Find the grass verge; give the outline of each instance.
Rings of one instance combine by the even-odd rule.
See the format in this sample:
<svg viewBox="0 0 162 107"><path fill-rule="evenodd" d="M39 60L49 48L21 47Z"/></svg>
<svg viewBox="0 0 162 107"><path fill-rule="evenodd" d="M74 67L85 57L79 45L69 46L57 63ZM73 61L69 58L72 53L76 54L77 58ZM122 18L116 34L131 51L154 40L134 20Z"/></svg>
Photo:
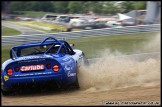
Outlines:
<svg viewBox="0 0 162 107"><path fill-rule="evenodd" d="M10 36L17 35L21 34L21 32L17 30L10 28L2 26L2 36Z"/></svg>
<svg viewBox="0 0 162 107"><path fill-rule="evenodd" d="M72 40L66 40L70 43L74 43L76 45L72 48L82 50L85 54L87 58L92 58L101 57L99 56L105 49L109 49L112 53L117 51L123 54L141 53L150 52L160 52L160 49L158 48L145 48L145 46L159 33L141 33L137 34L127 34L123 35L105 36L89 38L85 38ZM3 46L1 55L2 61L3 62L9 58L9 51L12 46Z"/></svg>
<svg viewBox="0 0 162 107"><path fill-rule="evenodd" d="M43 31L47 33L51 33L63 31L66 31L68 29L66 27L56 24L55 24L44 22L29 21L21 21L16 24L27 27L34 29ZM50 29L52 30L45 30L43 27L45 27ZM31 26L32 25L34 26ZM40 27L37 27L38 26ZM42 29L41 27L42 26Z"/></svg>

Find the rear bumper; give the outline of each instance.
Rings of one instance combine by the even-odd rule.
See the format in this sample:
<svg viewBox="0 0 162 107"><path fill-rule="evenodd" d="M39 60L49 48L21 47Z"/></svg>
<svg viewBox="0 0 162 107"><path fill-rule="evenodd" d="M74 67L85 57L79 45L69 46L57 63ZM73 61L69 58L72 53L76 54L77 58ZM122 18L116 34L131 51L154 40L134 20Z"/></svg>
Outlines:
<svg viewBox="0 0 162 107"><path fill-rule="evenodd" d="M53 81L51 82L57 82L59 84L63 84L65 80L64 81L63 76L62 74L58 74L56 75L52 75L38 76L24 77L14 78L10 78L6 81L1 81L1 88L4 90L8 90L12 89L16 86L19 86L21 83L21 85L24 84L22 85L29 84L37 84L41 85L42 84L51 81L49 82Z"/></svg>

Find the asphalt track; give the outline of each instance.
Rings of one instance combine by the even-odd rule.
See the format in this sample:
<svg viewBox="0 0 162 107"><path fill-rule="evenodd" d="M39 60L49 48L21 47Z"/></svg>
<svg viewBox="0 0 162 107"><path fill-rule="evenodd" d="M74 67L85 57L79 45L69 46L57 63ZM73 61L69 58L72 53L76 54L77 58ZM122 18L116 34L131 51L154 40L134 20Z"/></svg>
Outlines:
<svg viewBox="0 0 162 107"><path fill-rule="evenodd" d="M139 60L135 61L134 65L129 65L130 68L134 68L132 69L124 68L124 71L120 71L122 70L124 65L121 62L117 63L113 60L109 60L110 63L106 64L110 64L114 62L118 65L122 65L122 67L117 66L110 69L115 70L113 68L117 69L119 67L120 72L114 73L112 73L116 71L111 72L111 70L109 72L105 71L108 75L113 77L110 82L107 78L103 77L107 74L100 74L94 75L96 71L85 71L83 70L84 73L79 80L80 83L81 81L81 85L80 89L72 89L62 90L47 88L43 90L31 90L24 92L23 91L18 94L6 96L1 95L2 99L1 104L3 105L1 106L12 105L20 105L18 106L25 105L69 105L67 106L74 105L99 105L104 106L111 105L109 106L118 105L131 105L129 106L136 105L161 105L160 98L161 100L160 87L160 60L159 62L160 56L161 55L156 53L153 55L148 54L128 55L135 58L133 60L144 58L142 59L144 60ZM131 83L131 85L126 83L125 78L130 79L126 81ZM136 71L142 68L145 68L141 71L142 73ZM85 72L90 73L92 74L90 75L85 75L84 76ZM132 74L128 75L126 74L130 72L132 72ZM124 73L126 69L129 72ZM131 76L131 79L126 77ZM132 70L136 70L134 72L130 71ZM140 82L137 80L141 78ZM114 84L113 85L110 83L114 82ZM153 72L150 75L149 72ZM136 84L139 82L141 84ZM113 75L109 75L109 73L111 74ZM93 68L94 69L94 66L92 66ZM124 60L127 61L129 60ZM131 64L133 63L128 63ZM136 74L133 73L138 73ZM93 81L90 80L92 79Z"/></svg>

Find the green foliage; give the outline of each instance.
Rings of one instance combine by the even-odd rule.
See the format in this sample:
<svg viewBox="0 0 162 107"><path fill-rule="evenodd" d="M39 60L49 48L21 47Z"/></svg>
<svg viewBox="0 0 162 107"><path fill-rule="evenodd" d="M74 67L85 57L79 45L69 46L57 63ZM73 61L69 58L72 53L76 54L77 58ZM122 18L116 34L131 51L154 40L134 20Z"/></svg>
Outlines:
<svg viewBox="0 0 162 107"><path fill-rule="evenodd" d="M68 8L70 13L82 13L82 8L83 10L82 5L83 7L82 3L83 5L82 1L70 1L67 8Z"/></svg>
<svg viewBox="0 0 162 107"><path fill-rule="evenodd" d="M118 10L117 6L114 5L113 2L105 2L104 6L103 7L103 12L106 13L111 14L115 14L120 11Z"/></svg>
<svg viewBox="0 0 162 107"><path fill-rule="evenodd" d="M68 11L67 7L69 2L67 1L61 2L63 1L56 1L58 2L54 1L56 2L52 2L53 8L53 12L60 13L67 13Z"/></svg>
<svg viewBox="0 0 162 107"><path fill-rule="evenodd" d="M120 9L122 13L126 13L132 10L142 10L146 9L146 2L148 1L123 1L120 5Z"/></svg>
<svg viewBox="0 0 162 107"><path fill-rule="evenodd" d="M48 11L52 11L53 10L53 6L51 2L52 1L45 2L47 1L12 1L11 4L11 8L15 11L32 11L30 10L37 11L46 11L44 12Z"/></svg>
<svg viewBox="0 0 162 107"><path fill-rule="evenodd" d="M141 2L137 1L135 2L134 3L134 9L137 10L141 10L146 9L146 5L148 5L146 3L148 2L144 1L139 1Z"/></svg>
<svg viewBox="0 0 162 107"><path fill-rule="evenodd" d="M126 13L134 9L133 1L123 1L121 4L121 11L122 13Z"/></svg>
<svg viewBox="0 0 162 107"><path fill-rule="evenodd" d="M99 13L109 14L124 13L131 11L131 10L146 9L146 2L148 1L120 1L120 4L119 1L10 1L6 1L1 3L4 5L2 6L2 10L11 8L12 11L42 11L47 12L64 13L88 13L89 11L93 11L95 13L101 14ZM116 5L117 4L119 5Z"/></svg>
<svg viewBox="0 0 162 107"><path fill-rule="evenodd" d="M11 4L10 5L12 10L17 11L15 10L24 11L25 8L26 10L26 3L25 5L24 1L14 1L16 2L11 2Z"/></svg>

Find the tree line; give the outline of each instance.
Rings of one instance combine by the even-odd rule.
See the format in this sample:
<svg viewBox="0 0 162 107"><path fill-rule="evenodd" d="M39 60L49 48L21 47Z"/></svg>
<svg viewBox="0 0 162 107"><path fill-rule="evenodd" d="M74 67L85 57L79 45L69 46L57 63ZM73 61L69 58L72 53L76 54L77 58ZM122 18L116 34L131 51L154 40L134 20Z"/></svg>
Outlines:
<svg viewBox="0 0 162 107"><path fill-rule="evenodd" d="M87 13L91 11L91 12L99 14L111 14L122 13L126 13L132 10L139 10L146 9L146 2L148 1L2 1L1 5L2 11L5 11L11 13L15 11L42 11L46 12L63 13Z"/></svg>

